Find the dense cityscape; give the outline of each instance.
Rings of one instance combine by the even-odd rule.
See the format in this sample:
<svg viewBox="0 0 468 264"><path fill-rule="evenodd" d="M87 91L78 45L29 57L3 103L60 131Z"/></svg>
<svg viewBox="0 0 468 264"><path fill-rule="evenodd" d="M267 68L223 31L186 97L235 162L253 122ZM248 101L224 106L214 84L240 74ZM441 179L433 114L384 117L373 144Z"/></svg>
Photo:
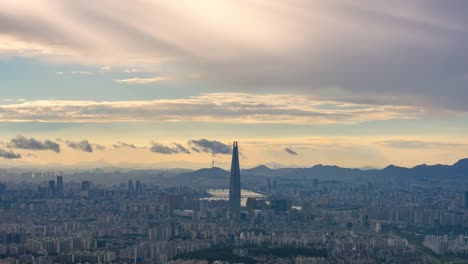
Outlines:
<svg viewBox="0 0 468 264"><path fill-rule="evenodd" d="M295 175L290 177L285 169L273 170L263 166L240 171L238 145L235 141L233 148L231 172L226 178L223 170L215 167L187 173L200 183L187 185L181 179L178 184L156 184L152 178L161 178L164 171L107 171L100 169L70 174L48 171L13 173L3 169L1 176L0 241L0 263L228 263L436 263L441 260L459 261L468 258L468 194L464 178L448 176L444 178L387 176L345 175L331 176L336 167L319 165L323 171L321 176ZM103 184L96 183L110 177L118 178L121 183ZM209 178L220 178L226 181L225 185L211 184ZM184 173L171 172L170 178L187 177ZM468 171L467 160L461 160L458 165ZM245 184L250 176L256 180L256 184ZM230 190L217 189L228 185ZM204 176L205 182L198 181Z"/></svg>
<svg viewBox="0 0 468 264"><path fill-rule="evenodd" d="M407 264L468 264L468 0L174 0L0 0L0 264Z"/></svg>

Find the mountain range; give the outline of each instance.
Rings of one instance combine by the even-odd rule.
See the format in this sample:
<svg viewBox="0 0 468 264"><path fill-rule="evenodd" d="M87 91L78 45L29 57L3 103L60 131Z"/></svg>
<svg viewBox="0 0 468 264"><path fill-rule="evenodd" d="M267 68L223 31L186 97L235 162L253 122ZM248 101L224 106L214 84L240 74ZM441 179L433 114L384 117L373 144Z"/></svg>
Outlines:
<svg viewBox="0 0 468 264"><path fill-rule="evenodd" d="M243 183L254 184L261 180L263 184L265 179L270 177L285 180L309 180L313 178L319 178L322 180L349 180L358 177L389 177L414 178L460 179L459 178L468 180L468 159L462 159L451 165L428 165L424 164L409 168L390 165L382 169L365 169L347 168L331 165L324 165L320 164L307 168L284 168L272 169L264 165L248 169L243 169L241 172ZM193 171L175 176L179 181L195 183L201 182L224 186L227 186L230 173L223 169L215 167L214 168L202 169Z"/></svg>

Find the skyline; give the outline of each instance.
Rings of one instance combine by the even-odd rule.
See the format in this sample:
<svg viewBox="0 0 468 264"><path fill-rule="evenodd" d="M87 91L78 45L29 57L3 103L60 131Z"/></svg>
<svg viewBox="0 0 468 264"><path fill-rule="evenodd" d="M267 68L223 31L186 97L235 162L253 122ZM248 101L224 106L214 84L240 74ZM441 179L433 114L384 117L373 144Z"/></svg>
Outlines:
<svg viewBox="0 0 468 264"><path fill-rule="evenodd" d="M290 166L337 165L345 167L384 167L390 164L410 167L420 164L451 164L468 156L468 109L465 102L468 97L468 58L464 44L468 38L467 20L462 11L468 6L462 0L442 4L437 1L394 1L388 3L341 1L296 1L278 3L263 1L187 1L182 5L160 1L102 2L91 5L76 2L48 1L39 4L33 1L1 1L0 11L0 165L16 166L72 165L86 163L129 164L147 167L156 166L195 168L208 167L213 158L218 166L228 169L231 157L226 150L218 151L200 144L218 142L217 147L229 146L234 139L242 142L242 164L246 167L274 163ZM198 152L191 149L197 146L204 149Z"/></svg>

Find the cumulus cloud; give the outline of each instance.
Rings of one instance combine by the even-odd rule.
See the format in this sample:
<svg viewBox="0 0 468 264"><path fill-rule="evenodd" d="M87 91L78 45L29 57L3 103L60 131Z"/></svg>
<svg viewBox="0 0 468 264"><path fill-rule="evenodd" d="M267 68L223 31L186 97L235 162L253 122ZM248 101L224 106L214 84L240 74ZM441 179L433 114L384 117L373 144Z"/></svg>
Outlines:
<svg viewBox="0 0 468 264"><path fill-rule="evenodd" d="M168 80L170 79L166 77L156 76L157 77L152 77L146 78L138 77L122 79L116 79L112 80L116 83L133 84L143 84L154 83Z"/></svg>
<svg viewBox="0 0 468 264"><path fill-rule="evenodd" d="M468 110L465 99L468 95L466 70L468 58L466 47L468 18L464 12L468 7L467 1L442 1L428 0L424 2L399 0L386 2L337 0L323 1L293 0L280 2L264 1L247 2L231 1L197 1L181 4L167 1L96 2L91 5L82 1L50 1L24 4L17 1L1 1L0 6L0 53L15 54L19 56L32 56L61 61L97 65L126 66L167 64L188 73L200 72L206 82L218 86L264 89L286 87L310 94L318 94L332 100L386 104L402 103Z"/></svg>
<svg viewBox="0 0 468 264"><path fill-rule="evenodd" d="M445 148L464 147L468 147L468 144L461 143L445 142L430 141L414 140L383 140L385 141L381 141L375 142L378 144L387 147L391 148L408 149L432 148Z"/></svg>
<svg viewBox="0 0 468 264"><path fill-rule="evenodd" d="M0 122L141 122L172 122L185 121L208 122L293 124L328 124L332 123L351 124L369 121L418 118L424 114L424 110L418 107L395 105L385 105L359 104L337 101L319 100L313 97L290 94L260 94L238 93L210 93L190 97L186 99L164 99L145 101L66 101L58 100L17 102L0 105Z"/></svg>
<svg viewBox="0 0 468 264"><path fill-rule="evenodd" d="M6 159L17 159L21 158L21 154L17 153L15 153L12 151L11 150L9 151L2 149L0 149L0 157Z"/></svg>
<svg viewBox="0 0 468 264"><path fill-rule="evenodd" d="M174 154L181 153L190 154L191 152L183 146L182 145L177 143L173 143L173 146L170 146L154 142L153 142L151 148L150 146L150 151L155 153L164 154Z"/></svg>
<svg viewBox="0 0 468 264"><path fill-rule="evenodd" d="M33 138L29 138L29 139L25 137L20 135L15 138L11 139L11 141L6 145L10 148L24 149L37 150L51 150L57 153L61 152L60 151L60 145L55 142L48 140L40 141Z"/></svg>
<svg viewBox="0 0 468 264"><path fill-rule="evenodd" d="M197 152L201 152L210 153L213 155L222 154L231 154L232 152L232 147L221 142L214 140L202 139L198 139L200 140L191 140L189 141L189 145L193 146L192 149L194 149L194 148L198 150Z"/></svg>
<svg viewBox="0 0 468 264"><path fill-rule="evenodd" d="M94 152L94 149L102 150L106 149L104 148L106 147L98 144L92 144L88 142L88 140L77 141L73 141L67 140L66 142L67 146L73 149L80 150L86 152Z"/></svg>
<svg viewBox="0 0 468 264"><path fill-rule="evenodd" d="M286 152L289 154L294 155L298 155L298 153L290 148L289 147L285 147L284 150Z"/></svg>

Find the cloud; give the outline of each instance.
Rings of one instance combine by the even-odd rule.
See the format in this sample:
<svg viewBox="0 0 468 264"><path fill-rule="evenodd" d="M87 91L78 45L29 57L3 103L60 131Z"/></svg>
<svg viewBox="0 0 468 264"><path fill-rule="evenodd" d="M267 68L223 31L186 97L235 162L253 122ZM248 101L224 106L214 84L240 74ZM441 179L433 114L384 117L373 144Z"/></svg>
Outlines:
<svg viewBox="0 0 468 264"><path fill-rule="evenodd" d="M94 144L92 145L95 149L100 150L104 150L107 148L105 146L97 144Z"/></svg>
<svg viewBox="0 0 468 264"><path fill-rule="evenodd" d="M191 146L191 150L195 152L200 153L200 150L198 148L192 147Z"/></svg>
<svg viewBox="0 0 468 264"><path fill-rule="evenodd" d="M212 155L223 154L231 154L232 152L232 147L216 140L201 139L199 140L191 140L189 141L189 145L193 146L192 149L196 149L200 152L211 153Z"/></svg>
<svg viewBox="0 0 468 264"><path fill-rule="evenodd" d="M120 148L126 148L137 149L138 147L136 145L123 142L117 142L117 143L112 145L114 149L115 147L116 149Z"/></svg>
<svg viewBox="0 0 468 264"><path fill-rule="evenodd" d="M37 155L31 153L27 153L23 155L26 157L35 158L37 158Z"/></svg>
<svg viewBox="0 0 468 264"><path fill-rule="evenodd" d="M132 73L141 72L141 70L135 69L124 69L123 72L126 73Z"/></svg>
<svg viewBox="0 0 468 264"><path fill-rule="evenodd" d="M152 152L162 154L174 154L181 153L190 154L190 151L183 146L177 143L173 143L173 146L169 146L154 142L153 142L151 147L150 150Z"/></svg>
<svg viewBox="0 0 468 264"><path fill-rule="evenodd" d="M93 72L85 71L72 71L71 74L86 75L94 75L94 74Z"/></svg>
<svg viewBox="0 0 468 264"><path fill-rule="evenodd" d="M0 157L6 159L17 159L21 158L21 154L17 153L15 153L12 151L11 150L9 151L1 149L0 150Z"/></svg>
<svg viewBox="0 0 468 264"><path fill-rule="evenodd" d="M48 140L40 141L33 138L29 138L29 139L25 137L20 135L15 138L11 139L11 141L6 145L10 148L24 149L35 150L51 150L57 153L61 152L60 151L60 145L52 141Z"/></svg>
<svg viewBox="0 0 468 264"><path fill-rule="evenodd" d="M116 79L112 80L116 83L133 84L143 84L154 83L168 80L170 79L166 77L156 76L158 77L142 78L138 77L123 79Z"/></svg>
<svg viewBox="0 0 468 264"><path fill-rule="evenodd" d="M67 141L67 145L71 148L84 151L87 152L93 152L93 149L91 144L86 140L81 140L83 141L75 142L71 141Z"/></svg>
<svg viewBox="0 0 468 264"><path fill-rule="evenodd" d="M285 147L284 150L286 152L289 154L293 155L297 155L299 154L290 148L289 147Z"/></svg>
<svg viewBox="0 0 468 264"><path fill-rule="evenodd" d="M189 154L192 153L189 150L180 144L176 143L174 143L175 147L176 148L178 152Z"/></svg>
<svg viewBox="0 0 468 264"><path fill-rule="evenodd" d="M72 141L68 140L64 142L66 142L67 146L73 149L80 150L86 152L94 152L94 149L102 150L106 149L104 148L106 147L98 144L92 144L87 141L88 140L76 141Z"/></svg>
<svg viewBox="0 0 468 264"><path fill-rule="evenodd" d="M329 100L379 104L400 104L468 110L465 100L468 96L466 71L468 58L465 45L468 38L468 17L462 11L468 8L466 1L442 1L429 0L423 5L418 1L343 1L339 0L321 1L294 0L285 2L259 1L250 2L228 1L197 1L180 4L166 1L114 2L99 1L90 5L82 1L52 1L24 4L17 1L1 1L0 6L0 53L39 58L60 62L131 67L135 65L154 65L185 73L200 72L207 83L217 87L242 87L243 91L277 88L307 94L313 94Z"/></svg>
<svg viewBox="0 0 468 264"><path fill-rule="evenodd" d="M377 144L385 146L385 147L403 149L411 149L432 148L446 148L463 147L467 147L468 145L468 144L448 142L425 141L417 140L383 140L385 141L380 141L376 142Z"/></svg>
<svg viewBox="0 0 468 264"><path fill-rule="evenodd" d="M77 75L94 75L95 73L87 71L75 71L67 72L59 71L55 73L58 75L70 74Z"/></svg>
<svg viewBox="0 0 468 264"><path fill-rule="evenodd" d="M182 99L164 99L145 101L70 101L58 100L17 102L0 105L0 122L176 122L183 121L229 123L241 123L254 124L258 123L273 124L295 124L299 125L322 124L351 124L381 120L410 119L418 118L425 114L424 110L418 107L395 105L356 104L347 102L320 100L313 97L293 94L260 94L238 93L209 93Z"/></svg>
<svg viewBox="0 0 468 264"><path fill-rule="evenodd" d="M161 144L157 143L153 143L150 149L153 152L163 154L171 154L178 153L177 150L174 149L168 146Z"/></svg>

